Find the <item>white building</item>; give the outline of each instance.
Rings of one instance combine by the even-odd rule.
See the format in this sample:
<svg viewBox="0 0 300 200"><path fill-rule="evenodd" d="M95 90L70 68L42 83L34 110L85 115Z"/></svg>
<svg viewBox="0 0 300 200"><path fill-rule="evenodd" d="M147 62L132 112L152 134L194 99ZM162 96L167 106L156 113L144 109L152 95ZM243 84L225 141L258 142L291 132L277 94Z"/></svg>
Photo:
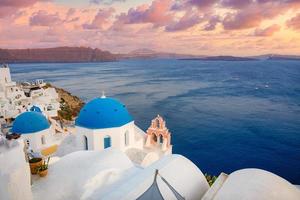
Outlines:
<svg viewBox="0 0 300 200"><path fill-rule="evenodd" d="M18 140L10 141L10 144L7 143L9 142L2 139L0 134L0 200L32 200L32 193L30 179L30 172L29 165L25 159L25 155L23 150L24 148L24 144L23 140Z"/></svg>
<svg viewBox="0 0 300 200"><path fill-rule="evenodd" d="M58 145L60 144L61 140L57 140L55 129L54 125L49 123L47 117L38 111L27 111L22 113L14 120L13 125L11 131L13 133L20 134L22 139L24 140L26 145L29 146L32 151L39 154L44 154L44 152L48 152L50 155L56 151Z"/></svg>
<svg viewBox="0 0 300 200"><path fill-rule="evenodd" d="M36 106L40 108L47 116L57 116L57 112L60 108L60 104L58 100L58 94L54 88L48 88L44 89L45 84L42 80L38 80L33 83L26 83L18 84L11 80L10 69L5 65L0 68L0 118L5 119L9 119L14 118L21 113L30 110L32 106Z"/></svg>
<svg viewBox="0 0 300 200"><path fill-rule="evenodd" d="M143 165L148 165L154 161L158 160L161 157L172 153L172 147L170 143L171 136L162 118L159 116L153 120L150 127L146 133L136 126L132 117L124 105L116 99L104 97L94 99L86 104L81 110L78 117L75 122L76 128L77 145L79 146L81 150L103 150L110 147L116 148L126 153L135 163Z"/></svg>

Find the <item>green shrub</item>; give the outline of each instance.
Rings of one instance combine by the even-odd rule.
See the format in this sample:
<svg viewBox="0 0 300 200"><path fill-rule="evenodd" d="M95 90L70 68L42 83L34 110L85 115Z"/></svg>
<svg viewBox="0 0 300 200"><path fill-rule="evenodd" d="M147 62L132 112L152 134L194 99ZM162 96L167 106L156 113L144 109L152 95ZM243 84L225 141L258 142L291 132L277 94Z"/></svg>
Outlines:
<svg viewBox="0 0 300 200"><path fill-rule="evenodd" d="M212 176L206 173L205 172L205 177L209 185L212 186L215 181L217 178L217 176Z"/></svg>

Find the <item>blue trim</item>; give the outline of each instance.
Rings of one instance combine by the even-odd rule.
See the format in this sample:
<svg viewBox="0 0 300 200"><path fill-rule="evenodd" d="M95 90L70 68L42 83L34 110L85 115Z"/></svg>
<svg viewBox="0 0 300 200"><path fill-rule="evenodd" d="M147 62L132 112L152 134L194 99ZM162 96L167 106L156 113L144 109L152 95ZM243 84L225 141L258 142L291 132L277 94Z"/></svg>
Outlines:
<svg viewBox="0 0 300 200"><path fill-rule="evenodd" d="M24 134L29 134L37 132L42 131L49 128L50 126L50 124L44 115L38 112L32 111L34 112L25 112L21 114L17 117L13 123L12 131L13 133Z"/></svg>
<svg viewBox="0 0 300 200"><path fill-rule="evenodd" d="M124 105L117 100L112 98L96 98L86 104L81 110L78 117L75 122L76 126L78 126L90 129L100 129L107 128L120 127L134 120L133 119Z"/></svg>

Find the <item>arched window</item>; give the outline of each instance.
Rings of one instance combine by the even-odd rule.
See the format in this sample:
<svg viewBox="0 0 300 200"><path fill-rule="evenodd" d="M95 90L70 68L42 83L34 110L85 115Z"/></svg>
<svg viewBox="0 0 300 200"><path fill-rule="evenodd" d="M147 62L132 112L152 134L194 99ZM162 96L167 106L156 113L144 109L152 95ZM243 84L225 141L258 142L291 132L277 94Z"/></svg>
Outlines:
<svg viewBox="0 0 300 200"><path fill-rule="evenodd" d="M159 141L162 145L163 143L163 136L161 135L160 134Z"/></svg>
<svg viewBox="0 0 300 200"><path fill-rule="evenodd" d="M41 138L41 142L43 145L46 144L45 136L43 135Z"/></svg>
<svg viewBox="0 0 300 200"><path fill-rule="evenodd" d="M129 144L129 134L128 129L125 133L125 146L128 146Z"/></svg>
<svg viewBox="0 0 300 200"><path fill-rule="evenodd" d="M109 136L105 136L104 139L104 149L111 147L111 137Z"/></svg>
<svg viewBox="0 0 300 200"><path fill-rule="evenodd" d="M157 137L154 133L153 135L152 138L153 136L153 141L156 142L157 142Z"/></svg>
<svg viewBox="0 0 300 200"><path fill-rule="evenodd" d="M88 140L86 136L84 135L83 137L83 141L85 150L88 150Z"/></svg>

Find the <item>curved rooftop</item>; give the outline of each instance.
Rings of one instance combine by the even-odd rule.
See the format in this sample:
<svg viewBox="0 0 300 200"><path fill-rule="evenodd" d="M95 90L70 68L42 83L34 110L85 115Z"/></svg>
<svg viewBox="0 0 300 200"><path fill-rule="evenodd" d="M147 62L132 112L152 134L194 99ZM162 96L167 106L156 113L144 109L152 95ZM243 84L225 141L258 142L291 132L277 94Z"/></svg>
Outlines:
<svg viewBox="0 0 300 200"><path fill-rule="evenodd" d="M78 117L75 122L76 126L78 126L90 129L98 129L109 128L120 127L134 120L133 119L126 108L126 106L117 100L112 98L95 98L89 102L81 109Z"/></svg>
<svg viewBox="0 0 300 200"><path fill-rule="evenodd" d="M29 112L25 112L21 114L17 117L13 123L12 132L20 134L28 134L37 132L42 131L49 128L51 126L50 125L47 119L44 115L39 112L33 111Z"/></svg>
<svg viewBox="0 0 300 200"><path fill-rule="evenodd" d="M268 199L277 200L283 200L281 199L290 200L295 200L299 199L300 195L300 190L290 183L284 179L270 172L258 169L242 169L234 172L230 174L226 180L223 185L217 193L214 199L217 200L247 199L251 199L270 200Z"/></svg>

